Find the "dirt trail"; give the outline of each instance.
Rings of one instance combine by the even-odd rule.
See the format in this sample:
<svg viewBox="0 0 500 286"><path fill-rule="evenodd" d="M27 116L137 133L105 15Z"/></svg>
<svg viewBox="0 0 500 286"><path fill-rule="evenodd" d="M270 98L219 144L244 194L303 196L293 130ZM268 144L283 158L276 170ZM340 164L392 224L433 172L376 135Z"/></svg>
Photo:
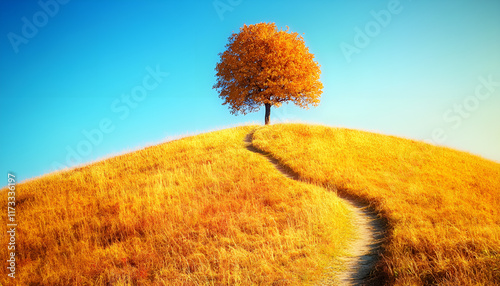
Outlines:
<svg viewBox="0 0 500 286"><path fill-rule="evenodd" d="M358 236L356 240L352 241L349 252L352 255L340 258L343 266L340 267L346 270L337 273L333 273L318 283L318 285L376 285L373 281L369 281L371 271L373 270L378 258L380 251L380 247L383 241L384 235L384 227L382 221L378 219L376 214L360 203L348 197L344 197L339 194L340 197L346 201L353 214L353 221L357 228ZM300 180L300 176L289 167L279 163L279 161L266 152L256 148L252 143L253 135L253 131L245 137L246 148L250 151L260 154L266 157L275 167L279 171L285 176L291 179Z"/></svg>

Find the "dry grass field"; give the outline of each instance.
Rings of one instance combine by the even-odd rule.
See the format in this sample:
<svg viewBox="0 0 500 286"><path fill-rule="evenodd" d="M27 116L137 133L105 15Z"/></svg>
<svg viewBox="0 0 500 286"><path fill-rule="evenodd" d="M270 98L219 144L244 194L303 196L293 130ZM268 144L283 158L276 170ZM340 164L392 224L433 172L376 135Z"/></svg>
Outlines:
<svg viewBox="0 0 500 286"><path fill-rule="evenodd" d="M198 135L158 145L75 169L51 174L17 185L16 217L19 223L16 233L16 285L309 285L323 277L329 266L338 264L356 235L350 211L336 193L352 197L371 205L388 224L387 239L374 273L390 285L500 285L500 165L466 153L405 139L352 130L297 124L240 127ZM284 176L262 155L246 149L245 136L254 131L252 145L267 152L298 174L306 182L297 182ZM7 222L7 195L1 197L1 220ZM2 285L12 284L6 268L2 267L0 281ZM8 257L7 247L0 247L0 257ZM0 244L6 246L9 238L2 234Z"/></svg>
<svg viewBox="0 0 500 286"><path fill-rule="evenodd" d="M345 254L346 245L355 235L351 221L351 213L337 196L323 188L285 178L261 155L251 152L245 148L244 138L256 126L248 126L207 133L151 147L72 170L54 173L17 185L16 217L18 221L16 248L18 262L15 281L19 285L301 285L316 281L335 258ZM1 221L7 222L7 198L1 195ZM7 275L6 267L2 267L0 281L4 286L13 282ZM486 247L480 251L492 251L496 249L490 243L472 244ZM0 247L0 257L8 257L7 247ZM6 246L9 238L2 234L0 244ZM302 133L290 134L290 138L302 138ZM464 263L471 260L464 256Z"/></svg>
<svg viewBox="0 0 500 286"><path fill-rule="evenodd" d="M297 124L286 124L261 128L255 131L253 145L270 153L283 164L291 168L307 181L320 184L331 190L360 199L372 205L388 223L388 239L384 247L383 257L377 266L377 274L391 285L500 285L500 164L466 153L405 139L359 131Z"/></svg>

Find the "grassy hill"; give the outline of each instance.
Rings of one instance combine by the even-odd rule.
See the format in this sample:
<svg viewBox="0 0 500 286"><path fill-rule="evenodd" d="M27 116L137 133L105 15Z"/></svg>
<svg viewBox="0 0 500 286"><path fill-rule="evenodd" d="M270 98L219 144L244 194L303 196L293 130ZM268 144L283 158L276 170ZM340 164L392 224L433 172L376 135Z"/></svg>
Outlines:
<svg viewBox="0 0 500 286"><path fill-rule="evenodd" d="M331 264L333 258L343 255L347 241L354 236L350 212L337 196L323 188L295 181L284 177L262 156L246 149L244 138L255 126L224 130L182 139L106 160L78 169L52 174L17 186L17 250L18 265L16 282L20 285L240 285L300 285L320 278L325 268ZM1 196L2 221L7 221L6 196ZM6 286L9 282L6 267L2 267L0 282ZM8 257L7 247L0 247L0 257ZM1 245L6 246L9 237L2 235Z"/></svg>
<svg viewBox="0 0 500 286"><path fill-rule="evenodd" d="M255 131L253 144L259 148L266 151L299 174L305 180L322 185L329 189L369 202L389 223L389 232L382 259L377 266L378 275L384 276L391 285L500 285L500 164L495 163L466 153L409 140L360 131L304 125L276 125Z"/></svg>
<svg viewBox="0 0 500 286"><path fill-rule="evenodd" d="M19 260L16 282L20 285L162 285L299 285L312 283L323 276L327 267L346 254L347 245L356 235L349 209L336 194L353 197L370 204L388 222L388 237L375 273L392 285L500 285L500 165L469 154L405 139L352 130L293 124L260 127L254 126L234 128L195 136L151 147L73 170L51 174L17 186L17 256ZM298 182L285 177L261 155L247 150L244 138L254 130L252 145L267 152L298 174L306 182ZM1 220L7 221L6 196L1 196ZM2 267L0 283L8 284L7 270ZM8 257L7 247L0 247L0 257ZM2 236L1 245L7 245L8 237Z"/></svg>

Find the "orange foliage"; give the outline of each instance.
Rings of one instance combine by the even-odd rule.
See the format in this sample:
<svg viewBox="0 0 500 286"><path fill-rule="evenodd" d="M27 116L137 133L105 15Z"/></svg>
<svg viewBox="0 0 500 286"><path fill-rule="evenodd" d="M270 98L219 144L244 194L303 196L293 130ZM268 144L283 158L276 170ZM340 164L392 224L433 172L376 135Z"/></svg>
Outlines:
<svg viewBox="0 0 500 286"><path fill-rule="evenodd" d="M274 23L260 23L253 25L245 25L241 28L239 33L235 33L231 36L224 52L220 54L220 61L216 67L217 83L212 87L220 93L220 97L225 100L223 104L229 104L232 114L240 113L245 114L249 112L258 111L263 104L278 107L284 102L291 101L303 108L307 108L309 104L318 105L323 86L319 79L321 73L319 64L314 61L314 56L305 45L303 38L297 32L293 33L288 30L278 30Z"/></svg>

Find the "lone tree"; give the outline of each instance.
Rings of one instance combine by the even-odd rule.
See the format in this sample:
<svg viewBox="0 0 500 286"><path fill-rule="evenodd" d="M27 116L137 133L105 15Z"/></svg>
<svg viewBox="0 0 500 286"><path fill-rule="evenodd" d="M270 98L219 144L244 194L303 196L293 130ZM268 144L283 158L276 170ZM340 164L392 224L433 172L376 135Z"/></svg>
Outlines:
<svg viewBox="0 0 500 286"><path fill-rule="evenodd" d="M261 105L265 105L265 124L269 125L270 121L271 106L279 107L284 102L291 101L303 108L308 108L309 104L318 105L323 86L319 79L321 73L319 64L314 61L314 55L309 52L302 37L297 32L293 33L288 30L278 30L274 23L261 23L240 27L240 32L232 34L224 52L219 54L220 60L215 68L217 81L213 88L217 90L224 101L223 105L229 104L231 114L245 114L259 110Z"/></svg>

